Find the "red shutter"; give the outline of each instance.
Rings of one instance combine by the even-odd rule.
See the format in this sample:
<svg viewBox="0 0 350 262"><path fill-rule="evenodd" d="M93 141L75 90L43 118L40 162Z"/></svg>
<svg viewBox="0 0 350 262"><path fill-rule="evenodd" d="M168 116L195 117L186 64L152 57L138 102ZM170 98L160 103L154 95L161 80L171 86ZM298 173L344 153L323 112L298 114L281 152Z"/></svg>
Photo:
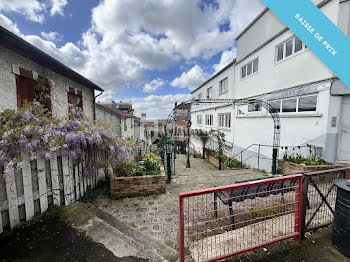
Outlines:
<svg viewBox="0 0 350 262"><path fill-rule="evenodd" d="M35 98L35 81L32 79L27 78L20 76L19 77L19 89L18 87L19 95L19 107L22 107L25 101L29 102L33 102Z"/></svg>

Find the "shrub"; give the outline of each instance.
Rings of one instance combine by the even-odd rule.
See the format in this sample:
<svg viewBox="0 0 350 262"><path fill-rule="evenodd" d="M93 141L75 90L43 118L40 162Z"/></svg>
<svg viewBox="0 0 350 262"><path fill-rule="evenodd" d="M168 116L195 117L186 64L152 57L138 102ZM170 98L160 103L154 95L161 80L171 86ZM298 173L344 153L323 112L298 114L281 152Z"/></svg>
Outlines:
<svg viewBox="0 0 350 262"><path fill-rule="evenodd" d="M134 176L135 174L135 170L137 166L138 165L134 162L128 161L124 161L122 162L118 162L113 165L113 169L114 175L118 176L119 177L125 177Z"/></svg>

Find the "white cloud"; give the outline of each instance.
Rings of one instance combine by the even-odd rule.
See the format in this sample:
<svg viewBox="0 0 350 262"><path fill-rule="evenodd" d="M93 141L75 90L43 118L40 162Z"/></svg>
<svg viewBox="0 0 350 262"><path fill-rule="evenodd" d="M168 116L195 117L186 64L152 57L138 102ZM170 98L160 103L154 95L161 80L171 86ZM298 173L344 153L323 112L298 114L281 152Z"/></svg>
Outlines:
<svg viewBox="0 0 350 262"><path fill-rule="evenodd" d="M0 13L0 26L1 26L10 31L18 35L20 35L20 31L17 26L16 24L15 24L9 19L5 16Z"/></svg>
<svg viewBox="0 0 350 262"><path fill-rule="evenodd" d="M174 95L167 95L161 96L151 95L144 98L135 98L131 99L132 104L133 102L133 107L136 113L139 114L142 112L146 113L148 119L166 119L174 107L175 102L180 103L191 99L191 94L176 94Z"/></svg>
<svg viewBox="0 0 350 262"><path fill-rule="evenodd" d="M51 4L50 15L53 16L56 14L58 14L64 16L64 10L63 12L64 7L68 4L68 1L66 0L51 0Z"/></svg>
<svg viewBox="0 0 350 262"><path fill-rule="evenodd" d="M221 58L219 64L214 64L213 69L214 67L215 73L221 70L222 69L236 58L236 48L232 48L232 49L224 51L221 56Z"/></svg>
<svg viewBox="0 0 350 262"><path fill-rule="evenodd" d="M203 58L208 59L219 52L231 49L234 43L234 38L243 28L263 7L261 0L218 0L218 7L207 6L201 10L198 0L154 0L143 1L135 0L105 0L100 2L98 6L92 10L91 21L91 27L85 32L78 43L63 43L59 45L55 45L54 35L22 35L15 24L4 16L0 16L0 23L47 53L96 83L107 91L100 99L115 98L119 90L130 87L136 87L143 88L146 81L145 70L165 69L170 65L179 61L183 64ZM4 1L0 0L0 11L22 13L30 20L41 23L49 10L52 15L62 14L67 1L46 0L41 2L37 0L20 0ZM199 66L195 66L190 70L173 80L172 85L184 88L194 89L209 77ZM226 31L220 30L220 26L227 24Z"/></svg>
<svg viewBox="0 0 350 262"><path fill-rule="evenodd" d="M210 75L204 72L202 68L198 65L194 65L188 72L183 72L180 77L175 78L171 83L171 86L176 87L183 88L187 88L190 90L194 90L210 77Z"/></svg>
<svg viewBox="0 0 350 262"><path fill-rule="evenodd" d="M51 32L45 33L47 32L41 32L41 36L46 40L53 41L57 41L55 40L59 41L62 40L62 36L57 32Z"/></svg>
<svg viewBox="0 0 350 262"><path fill-rule="evenodd" d="M157 78L146 84L145 85L143 88L143 91L147 93L150 93L155 92L164 85L164 80L160 78Z"/></svg>
<svg viewBox="0 0 350 262"><path fill-rule="evenodd" d="M0 1L0 11L13 12L17 13L24 14L27 19L36 22L42 23L44 20L44 16L43 12L45 9L45 4L41 3L37 0L4 0Z"/></svg>

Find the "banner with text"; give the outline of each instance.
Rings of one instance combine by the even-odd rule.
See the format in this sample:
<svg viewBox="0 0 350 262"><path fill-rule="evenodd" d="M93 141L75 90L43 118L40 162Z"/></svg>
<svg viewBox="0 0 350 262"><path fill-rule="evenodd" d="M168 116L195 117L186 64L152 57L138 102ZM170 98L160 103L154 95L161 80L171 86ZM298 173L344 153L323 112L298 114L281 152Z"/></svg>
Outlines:
<svg viewBox="0 0 350 262"><path fill-rule="evenodd" d="M298 38L302 40L319 59L332 70L335 75L344 82L344 84L350 88L350 74L349 70L350 58L350 41L347 37L324 13L309 0L262 0L265 5L295 34Z"/></svg>

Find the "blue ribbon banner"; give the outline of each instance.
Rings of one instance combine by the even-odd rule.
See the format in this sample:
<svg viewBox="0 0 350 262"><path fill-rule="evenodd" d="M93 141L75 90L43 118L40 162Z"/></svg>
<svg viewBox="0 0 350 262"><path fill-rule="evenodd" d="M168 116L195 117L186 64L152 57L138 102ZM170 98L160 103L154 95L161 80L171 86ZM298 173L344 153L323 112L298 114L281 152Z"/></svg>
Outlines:
<svg viewBox="0 0 350 262"><path fill-rule="evenodd" d="M349 70L350 58L350 41L344 33L317 7L309 0L262 0L265 5L301 40L307 45L310 49L338 78L344 82L344 84L350 88L350 74Z"/></svg>

